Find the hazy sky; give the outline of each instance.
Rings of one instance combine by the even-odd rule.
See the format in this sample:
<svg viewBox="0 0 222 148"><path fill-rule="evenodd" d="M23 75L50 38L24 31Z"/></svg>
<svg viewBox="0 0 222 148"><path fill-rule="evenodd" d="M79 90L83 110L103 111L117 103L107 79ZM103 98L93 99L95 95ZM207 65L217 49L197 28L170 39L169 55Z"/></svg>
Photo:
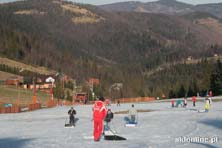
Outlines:
<svg viewBox="0 0 222 148"><path fill-rule="evenodd" d="M83 3L87 3L97 5L105 4L110 3L120 2L127 1L138 1L136 0L68 0L71 1ZM222 0L177 0L179 1L191 4L198 4L213 3L222 3ZM0 0L0 3L9 2L18 1L16 0ZM139 1L146 2L155 1L157 0L137 0Z"/></svg>

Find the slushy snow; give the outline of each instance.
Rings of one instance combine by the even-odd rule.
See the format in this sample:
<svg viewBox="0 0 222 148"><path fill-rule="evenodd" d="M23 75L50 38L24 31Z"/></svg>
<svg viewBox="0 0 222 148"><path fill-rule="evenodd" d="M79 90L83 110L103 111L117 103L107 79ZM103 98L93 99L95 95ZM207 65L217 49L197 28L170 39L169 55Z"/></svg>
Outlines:
<svg viewBox="0 0 222 148"><path fill-rule="evenodd" d="M151 109L153 112L138 113L138 127L125 127L124 117L128 115L124 114L114 114L114 118L111 124L111 128L119 135L128 139L125 141L106 141L102 138L100 142L94 142L92 138L93 132L92 109L92 105L78 106L74 106L77 112L77 118L79 118L75 128L64 128L65 122L68 122L68 117L67 113L70 108L65 106L39 110L31 112L27 112L16 114L0 114L0 148L103 148L175 148L217 148L222 147L222 102L217 102L213 103L212 108L209 113L198 113L197 110L203 109L204 103L202 102L197 102L196 108L192 107L192 102L188 102L188 108L170 108L170 102L157 102L153 103L135 104L136 109ZM194 143L186 142L184 143L175 141L180 137L200 137L217 138L217 142L213 143L209 142L192 142ZM110 108L114 112L127 110L132 104L123 104L119 107L113 104L107 108Z"/></svg>

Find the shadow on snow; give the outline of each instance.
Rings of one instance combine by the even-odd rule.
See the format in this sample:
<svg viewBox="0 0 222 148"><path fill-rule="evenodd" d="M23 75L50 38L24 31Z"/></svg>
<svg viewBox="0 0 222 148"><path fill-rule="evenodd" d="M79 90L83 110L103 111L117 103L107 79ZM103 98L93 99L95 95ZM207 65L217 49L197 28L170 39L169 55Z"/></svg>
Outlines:
<svg viewBox="0 0 222 148"><path fill-rule="evenodd" d="M201 123L206 125L213 126L214 127L222 130L222 119L205 119L207 120L203 120L198 123Z"/></svg>
<svg viewBox="0 0 222 148"><path fill-rule="evenodd" d="M204 143L191 143L194 144L201 145L207 148L218 148L218 146L214 146L210 144Z"/></svg>
<svg viewBox="0 0 222 148"><path fill-rule="evenodd" d="M0 148L22 148L26 145L25 144L32 140L34 139L26 139L12 138L3 138L1 139L0 140Z"/></svg>

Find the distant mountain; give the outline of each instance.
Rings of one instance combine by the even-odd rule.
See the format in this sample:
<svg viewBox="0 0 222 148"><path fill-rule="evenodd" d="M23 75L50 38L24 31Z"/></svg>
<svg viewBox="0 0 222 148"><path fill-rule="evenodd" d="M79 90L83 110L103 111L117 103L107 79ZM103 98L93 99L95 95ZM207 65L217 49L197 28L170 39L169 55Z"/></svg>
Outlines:
<svg viewBox="0 0 222 148"><path fill-rule="evenodd" d="M179 61L185 59L189 56L196 58L200 58L221 53L220 46L222 42L222 29L220 20L207 13L198 12L192 12L191 15L182 13L180 17L172 15L129 12L111 12L102 10L96 6L79 4L58 0L26 0L26 1L4 4L0 4L0 56L21 61L25 63L48 67L60 72L64 72L72 76L80 82L83 82L90 77L100 78L102 81L102 86L96 89L102 93L109 94L108 90L111 84L119 82L124 84L123 96L136 96L149 92L145 86L143 73L151 70L164 63ZM190 5L177 3L179 2L170 1L174 11L181 9L189 9ZM156 4L167 5L165 1L161 1ZM152 94L157 93L152 90Z"/></svg>
<svg viewBox="0 0 222 148"><path fill-rule="evenodd" d="M218 17L218 18L222 18L222 3L218 3L216 4L208 4L196 5L194 8L194 10L199 11L206 12Z"/></svg>
<svg viewBox="0 0 222 148"><path fill-rule="evenodd" d="M143 3L141 2L136 2L132 1L126 2L117 3L104 5L98 6L101 8L107 11L115 11L140 12L154 13L173 14L187 14L187 13L200 11L201 12L206 12L214 15L218 17L218 18L222 18L222 3L216 4L211 4L193 5L187 4L173 0L158 0L160 1Z"/></svg>
<svg viewBox="0 0 222 148"><path fill-rule="evenodd" d="M136 1L131 1L127 2L122 2L110 4L100 5L99 7L105 10L112 11L118 11L127 12L131 12L135 11L138 7L140 7L144 5L144 3Z"/></svg>
<svg viewBox="0 0 222 148"><path fill-rule="evenodd" d="M175 1L177 0L159 0L161 1L153 2L149 2L145 3L139 2L135 2L133 1L116 3L112 4L98 6L101 8L105 10L112 11L129 11L139 12L158 13L172 14L179 13L186 13L193 12L192 7L194 6L180 2Z"/></svg>

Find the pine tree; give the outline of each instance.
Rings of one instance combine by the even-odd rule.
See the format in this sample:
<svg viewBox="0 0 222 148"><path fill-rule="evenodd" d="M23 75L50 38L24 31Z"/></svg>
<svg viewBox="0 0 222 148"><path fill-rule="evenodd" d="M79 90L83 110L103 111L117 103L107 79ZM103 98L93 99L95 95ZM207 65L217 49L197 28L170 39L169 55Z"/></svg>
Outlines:
<svg viewBox="0 0 222 148"><path fill-rule="evenodd" d="M186 91L183 85L182 84L178 92L177 97L182 98L180 97L185 97L186 93Z"/></svg>
<svg viewBox="0 0 222 148"><path fill-rule="evenodd" d="M221 95L222 93L222 64L220 60L218 60L214 70L211 75L210 86L211 90L213 91L214 95Z"/></svg>
<svg viewBox="0 0 222 148"><path fill-rule="evenodd" d="M189 85L188 92L188 97L190 97L194 95L194 92L191 86L192 85Z"/></svg>
<svg viewBox="0 0 222 148"><path fill-rule="evenodd" d="M195 96L199 91L199 87L198 89L197 82L195 81L193 81L192 86L193 84L192 88L193 86L193 94L194 92L193 96Z"/></svg>
<svg viewBox="0 0 222 148"><path fill-rule="evenodd" d="M71 101L72 101L72 96L71 96L69 91L67 89L66 94L66 100Z"/></svg>
<svg viewBox="0 0 222 148"><path fill-rule="evenodd" d="M176 96L173 90L171 89L169 92L169 96L168 94L169 98L176 98Z"/></svg>

